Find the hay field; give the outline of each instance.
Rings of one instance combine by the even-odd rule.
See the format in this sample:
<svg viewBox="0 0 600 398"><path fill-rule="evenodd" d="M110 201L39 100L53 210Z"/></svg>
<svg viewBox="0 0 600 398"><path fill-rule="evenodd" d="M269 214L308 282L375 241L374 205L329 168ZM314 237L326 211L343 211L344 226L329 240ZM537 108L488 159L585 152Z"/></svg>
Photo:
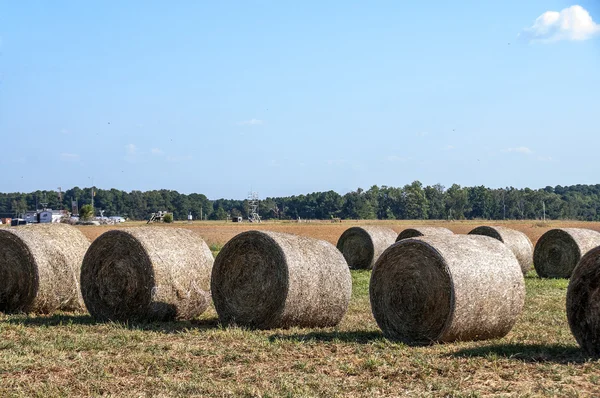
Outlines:
<svg viewBox="0 0 600 398"><path fill-rule="evenodd" d="M527 296L524 311L513 330L503 339L422 347L411 347L385 340L371 315L368 293L370 271L352 271L353 292L349 311L338 328L253 331L236 328L221 328L212 307L198 319L192 321L127 325L114 323L96 323L87 315L64 313L51 316L0 315L0 396L212 396L216 397L393 396L591 396L600 394L600 362L584 356L569 331L565 312L566 280L539 280L532 271L526 279ZM249 229L269 229L326 239L333 243L349 225L374 223L316 223L300 224L284 223L255 225L203 222L174 225L190 228L205 238L210 245L220 246L237 233ZM534 221L507 223L507 226L523 231L535 241L551 227L587 227L600 231L600 223L554 222L543 226ZM466 233L482 222L426 223L448 227L456 233ZM82 231L90 238L98 237L107 227L81 227ZM398 231L415 222L394 222L389 224Z"/></svg>

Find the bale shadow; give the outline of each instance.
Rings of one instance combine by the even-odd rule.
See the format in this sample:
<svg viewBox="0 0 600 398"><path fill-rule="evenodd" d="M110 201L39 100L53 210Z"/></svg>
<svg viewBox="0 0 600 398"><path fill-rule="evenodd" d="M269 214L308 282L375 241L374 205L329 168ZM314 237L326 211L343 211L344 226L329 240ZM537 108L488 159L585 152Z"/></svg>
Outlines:
<svg viewBox="0 0 600 398"><path fill-rule="evenodd" d="M113 322L109 321L105 322L96 320L90 314L57 314L48 316L44 315L27 315L14 315L2 321L9 324L31 327L51 327L71 325L83 325L87 326L102 325L115 325L126 329L133 330L149 331L169 334L173 334L193 330L203 330L216 329L220 326L218 318L196 319L185 321L149 322Z"/></svg>
<svg viewBox="0 0 600 398"><path fill-rule="evenodd" d="M493 356L520 361L527 363L539 363L546 362L558 364L579 364L598 359L588 355L578 347L555 344L497 344L460 350L447 355L456 358L468 358L479 357L483 358Z"/></svg>
<svg viewBox="0 0 600 398"><path fill-rule="evenodd" d="M281 341L304 342L329 342L338 341L346 343L352 343L367 344L374 341L385 340L385 338L381 332L377 331L350 331L346 332L336 331L331 332L325 331L317 331L303 334L275 334L269 337L269 342Z"/></svg>

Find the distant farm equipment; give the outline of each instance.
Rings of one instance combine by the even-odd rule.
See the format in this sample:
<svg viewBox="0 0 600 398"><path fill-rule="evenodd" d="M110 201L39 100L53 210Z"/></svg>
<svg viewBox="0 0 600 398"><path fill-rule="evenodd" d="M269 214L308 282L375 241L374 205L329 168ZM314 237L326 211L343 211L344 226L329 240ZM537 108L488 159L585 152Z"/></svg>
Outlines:
<svg viewBox="0 0 600 398"><path fill-rule="evenodd" d="M159 212L151 213L150 217L147 222L147 224L149 224L155 222L164 222L167 215L171 215L172 218L172 213L170 213L166 211L157 211Z"/></svg>

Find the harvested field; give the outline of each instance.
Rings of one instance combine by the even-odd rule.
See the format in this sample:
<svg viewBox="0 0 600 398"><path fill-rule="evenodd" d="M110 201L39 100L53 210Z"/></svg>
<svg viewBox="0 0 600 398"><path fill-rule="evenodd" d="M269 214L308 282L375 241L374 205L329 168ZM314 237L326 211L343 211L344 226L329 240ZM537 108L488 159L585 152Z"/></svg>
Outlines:
<svg viewBox="0 0 600 398"><path fill-rule="evenodd" d="M50 316L0 315L0 332L3 337L0 343L0 396L199 396L232 397L326 396L331 397L382 396L591 396L600 394L600 362L585 355L579 348L569 329L565 309L567 279L541 280L531 271L526 279L525 307L515 326L505 338L490 341L454 343L420 347L411 347L384 339L371 314L368 289L371 271L352 271L353 293L347 314L337 328L254 330L220 327L213 307L193 321L141 324L95 323L89 315L66 313ZM195 224L175 223L178 227L189 227L217 248L239 232L252 229L270 229L326 239L334 244L345 229L362 223L330 223L238 225L208 222ZM550 228L571 227L600 229L600 223L552 222L542 226L533 221L488 224L506 226L525 232L534 242ZM448 223L423 223L448 227L456 233L468 233L482 221ZM420 222L368 222L363 224L390 225L396 232ZM105 227L80 227L92 239L109 228Z"/></svg>
<svg viewBox="0 0 600 398"><path fill-rule="evenodd" d="M168 225L153 225L162 228L178 227L190 229L198 233L206 242L210 246L215 245L222 246L235 235L248 230L269 230L294 234L326 240L335 245L344 231L353 226L373 225L378 226L388 226L398 233L407 228L418 226L446 227L456 234L467 234L476 227L483 225L492 225L503 226L523 232L529 237L534 245L544 233L554 228L583 228L592 229L600 232L600 222L564 221L551 221L545 223L533 220L521 221L492 221L486 222L481 220L459 221L452 222L444 221L345 221L341 223L333 223L326 221L318 221L298 223L290 222L264 222L260 224L242 223L229 223L217 221L197 222L190 223L184 222L178 222ZM106 231L111 229L145 225L145 222L130 222L117 226L78 226L89 239L93 240Z"/></svg>

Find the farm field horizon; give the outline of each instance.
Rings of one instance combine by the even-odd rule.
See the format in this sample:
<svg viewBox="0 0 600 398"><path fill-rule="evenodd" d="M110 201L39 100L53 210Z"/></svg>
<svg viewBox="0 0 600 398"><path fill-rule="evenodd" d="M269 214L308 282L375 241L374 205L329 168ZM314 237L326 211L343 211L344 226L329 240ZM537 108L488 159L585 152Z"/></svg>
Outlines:
<svg viewBox="0 0 600 398"><path fill-rule="evenodd" d="M466 234L476 227L482 225L495 226L493 225L503 226L523 232L531 239L533 244L547 231L554 228L585 228L600 231L600 222L590 221L564 220L550 220L545 222L538 220L464 220L456 221L434 220L344 220L335 224L328 220L307 220L302 222L286 221L264 221L260 223L238 223L219 221L195 221L191 223L184 221L177 221L170 224L148 224L144 221L134 221L116 225L88 226L77 226L91 242L105 232L112 229L146 226L161 228L170 228L174 227L189 229L200 235L209 246L222 246L229 240L241 232L252 230L269 230L300 235L325 240L335 245L343 232L350 227L370 225L391 227L397 233L407 228L419 226L432 226L448 228L457 234Z"/></svg>
<svg viewBox="0 0 600 398"><path fill-rule="evenodd" d="M332 328L300 328L261 330L222 326L212 305L206 313L191 321L129 324L96 322L88 313L59 313L52 315L0 315L0 352L0 396L165 396L264 397L445 396L460 397L493 396L589 396L600 394L600 362L581 351L569 329L565 313L566 279L539 279L533 270L525 277L526 293L525 308L511 332L505 338L476 342L461 342L428 346L410 346L384 338L372 315L369 300L370 271L352 271L353 291L349 309L339 326ZM265 222L260 224L212 222L153 224L152 228L187 228L202 236L215 252L237 233L254 229L279 231L318 238L335 243L345 229L357 225L389 226L397 232L416 225L443 226L457 233L467 233L478 225L502 225L525 232L534 242L550 228L575 227L600 230L600 223L569 221L453 221L404 221L344 221L340 223L317 221L303 223ZM91 241L109 229L143 226L143 221L114 226L78 226Z"/></svg>

